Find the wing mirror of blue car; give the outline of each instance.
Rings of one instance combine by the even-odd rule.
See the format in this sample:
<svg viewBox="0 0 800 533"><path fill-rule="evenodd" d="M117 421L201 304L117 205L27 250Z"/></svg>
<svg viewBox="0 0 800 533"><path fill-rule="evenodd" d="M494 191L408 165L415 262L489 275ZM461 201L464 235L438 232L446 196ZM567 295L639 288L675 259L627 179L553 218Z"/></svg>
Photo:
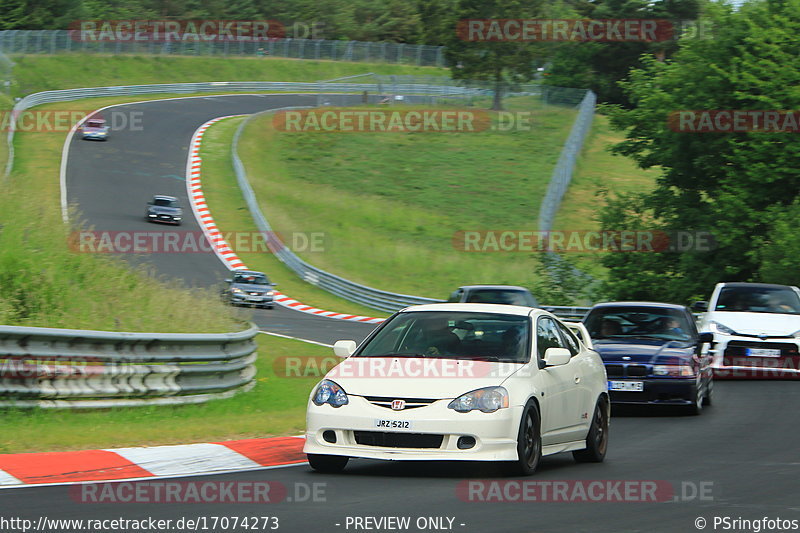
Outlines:
<svg viewBox="0 0 800 533"><path fill-rule="evenodd" d="M352 340L340 340L336 341L333 347L334 354L338 357L343 358L347 358L351 356L355 351L357 346L356 342Z"/></svg>
<svg viewBox="0 0 800 533"><path fill-rule="evenodd" d="M699 339L698 339L700 344L705 343L713 343L714 339L714 334L711 332L703 332L699 334Z"/></svg>
<svg viewBox="0 0 800 533"><path fill-rule="evenodd" d="M231 279L225 279L224 282L227 283L232 283L233 280Z"/></svg>
<svg viewBox="0 0 800 533"><path fill-rule="evenodd" d="M708 309L708 302L706 301L697 301L693 303L691 307L693 311L698 312L706 312Z"/></svg>
<svg viewBox="0 0 800 533"><path fill-rule="evenodd" d="M546 367L559 366L565 365L570 361L571 355L570 351L565 348L551 347L546 350L544 356L544 360Z"/></svg>

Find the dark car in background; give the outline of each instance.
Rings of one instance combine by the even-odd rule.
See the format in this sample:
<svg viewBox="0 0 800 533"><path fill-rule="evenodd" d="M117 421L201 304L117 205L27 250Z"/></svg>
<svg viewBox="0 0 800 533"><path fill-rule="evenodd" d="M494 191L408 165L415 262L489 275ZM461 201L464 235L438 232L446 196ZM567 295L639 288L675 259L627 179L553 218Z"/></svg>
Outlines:
<svg viewBox="0 0 800 533"><path fill-rule="evenodd" d="M152 200L148 202L145 217L147 221L166 223L180 225L182 221L182 210L178 201L175 197L163 195L155 195Z"/></svg>
<svg viewBox="0 0 800 533"><path fill-rule="evenodd" d="M684 405L692 414L699 414L703 406L711 404L713 381L710 356L702 350L703 343L710 342L709 334L699 335L692 313L685 306L653 302L611 302L594 305L583 319L596 351L600 354L606 369L611 404Z"/></svg>
<svg viewBox="0 0 800 533"><path fill-rule="evenodd" d="M449 303L484 303L514 305L537 308L539 305L535 297L531 294L529 290L523 287L506 285L470 285L460 287L451 294L447 301Z"/></svg>
<svg viewBox="0 0 800 533"><path fill-rule="evenodd" d="M270 282L267 276L261 272L245 270L238 270L233 273L233 277L224 281L230 285L222 293L230 305L248 305L252 306L272 309L274 305L274 296L275 292L273 288L275 284Z"/></svg>

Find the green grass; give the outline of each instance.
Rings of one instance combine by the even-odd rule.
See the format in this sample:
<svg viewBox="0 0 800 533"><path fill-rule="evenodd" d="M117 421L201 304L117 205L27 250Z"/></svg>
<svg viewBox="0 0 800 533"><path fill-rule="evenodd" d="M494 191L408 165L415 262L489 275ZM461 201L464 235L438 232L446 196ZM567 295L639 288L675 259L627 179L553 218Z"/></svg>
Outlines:
<svg viewBox="0 0 800 533"><path fill-rule="evenodd" d="M291 81L310 82L366 73L429 76L447 76L447 70L433 67L345 62L302 60L256 57L206 57L101 55L97 54L15 55L13 94L19 96L39 91L101 86L218 81ZM361 82L369 82L370 78L362 78Z"/></svg>
<svg viewBox="0 0 800 533"><path fill-rule="evenodd" d="M608 150L611 146L624 140L624 134L612 129L606 116L597 114L594 119L593 126L575 170L569 189L565 195L553 225L553 231L590 231L599 229L600 225L598 217L600 209L605 205L605 196L609 193L645 192L653 188L660 170L656 168L644 170L640 168L630 159L613 154ZM598 278L604 277L607 273L600 263L604 253L569 253L564 255L580 269ZM628 228L615 228L621 230Z"/></svg>
<svg viewBox="0 0 800 533"><path fill-rule="evenodd" d="M535 257L524 253L469 253L455 248L453 237L460 230L534 230L540 203L563 142L571 128L576 112L570 108L542 107L529 98L509 102L509 109L532 109L533 131L462 133L282 133L273 129L270 115L255 120L248 125L240 145L240 153L264 212L277 232L325 231L325 252L299 254L315 266L377 288L433 297L445 297L459 284L486 283L533 285Z"/></svg>
<svg viewBox="0 0 800 533"><path fill-rule="evenodd" d="M86 411L20 410L5 410L0 417L0 453L51 451L206 442L303 433L305 426L305 405L311 389L325 372L316 372L322 365L303 365L301 360L313 356L328 366L337 362L330 348L261 334L258 338L259 356L257 363L258 375L256 386L248 393L199 405L167 407L144 407ZM286 357L301 357L300 372L284 372Z"/></svg>
<svg viewBox="0 0 800 533"><path fill-rule="evenodd" d="M246 206L232 170L231 145L236 130L245 118L231 118L214 124L204 134L201 152L203 163L201 181L206 201L216 224L223 233L242 232L246 235L256 234L258 230ZM385 316L385 314L348 301L316 288L301 279L272 254L255 252L239 249L236 253L249 268L267 273L272 281L278 284L277 289L306 304L328 310L367 316ZM233 240L229 244L236 248ZM291 238L285 239L291 244Z"/></svg>

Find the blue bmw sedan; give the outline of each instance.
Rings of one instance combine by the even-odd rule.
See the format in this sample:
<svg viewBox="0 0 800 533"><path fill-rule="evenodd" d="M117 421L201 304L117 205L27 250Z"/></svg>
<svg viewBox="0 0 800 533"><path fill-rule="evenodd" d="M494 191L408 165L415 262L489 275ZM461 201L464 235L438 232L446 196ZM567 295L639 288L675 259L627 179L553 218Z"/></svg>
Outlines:
<svg viewBox="0 0 800 533"><path fill-rule="evenodd" d="M596 351L601 355L606 369L611 404L683 405L691 414L699 414L703 406L712 404L713 377L708 350L702 350L703 344L710 340L698 333L693 316L685 306L653 302L612 302L595 305L583 319Z"/></svg>

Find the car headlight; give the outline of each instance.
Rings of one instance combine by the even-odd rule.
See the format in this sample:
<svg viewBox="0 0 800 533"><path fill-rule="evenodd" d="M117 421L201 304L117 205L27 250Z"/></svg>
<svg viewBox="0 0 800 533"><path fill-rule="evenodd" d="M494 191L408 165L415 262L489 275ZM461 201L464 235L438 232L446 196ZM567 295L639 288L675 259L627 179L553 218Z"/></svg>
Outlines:
<svg viewBox="0 0 800 533"><path fill-rule="evenodd" d="M720 323L712 320L709 324L711 331L715 333L720 333L726 335L738 335L735 331L728 327Z"/></svg>
<svg viewBox="0 0 800 533"><path fill-rule="evenodd" d="M509 407L509 398L507 390L503 387L496 386L479 389L467 393L455 399L448 404L448 408L464 413L474 410L479 410L485 413L495 412L499 409Z"/></svg>
<svg viewBox="0 0 800 533"><path fill-rule="evenodd" d="M268 296L274 296L275 292L276 291L267 291L266 294Z"/></svg>
<svg viewBox="0 0 800 533"><path fill-rule="evenodd" d="M181 220L181 217L179 216L173 216L173 219L176 220Z"/></svg>
<svg viewBox="0 0 800 533"><path fill-rule="evenodd" d="M242 289L234 287L234 288L231 289L232 293L237 294L243 294L244 292Z"/></svg>
<svg viewBox="0 0 800 533"><path fill-rule="evenodd" d="M157 215L152 213L148 213L148 217L156 217Z"/></svg>
<svg viewBox="0 0 800 533"><path fill-rule="evenodd" d="M653 365L653 374L659 376L691 377L695 375L691 366L687 365Z"/></svg>
<svg viewBox="0 0 800 533"><path fill-rule="evenodd" d="M348 397L346 393L339 385L332 381L326 379L319 384L314 392L312 400L315 405L321 406L327 403L335 408L340 407L349 403Z"/></svg>

